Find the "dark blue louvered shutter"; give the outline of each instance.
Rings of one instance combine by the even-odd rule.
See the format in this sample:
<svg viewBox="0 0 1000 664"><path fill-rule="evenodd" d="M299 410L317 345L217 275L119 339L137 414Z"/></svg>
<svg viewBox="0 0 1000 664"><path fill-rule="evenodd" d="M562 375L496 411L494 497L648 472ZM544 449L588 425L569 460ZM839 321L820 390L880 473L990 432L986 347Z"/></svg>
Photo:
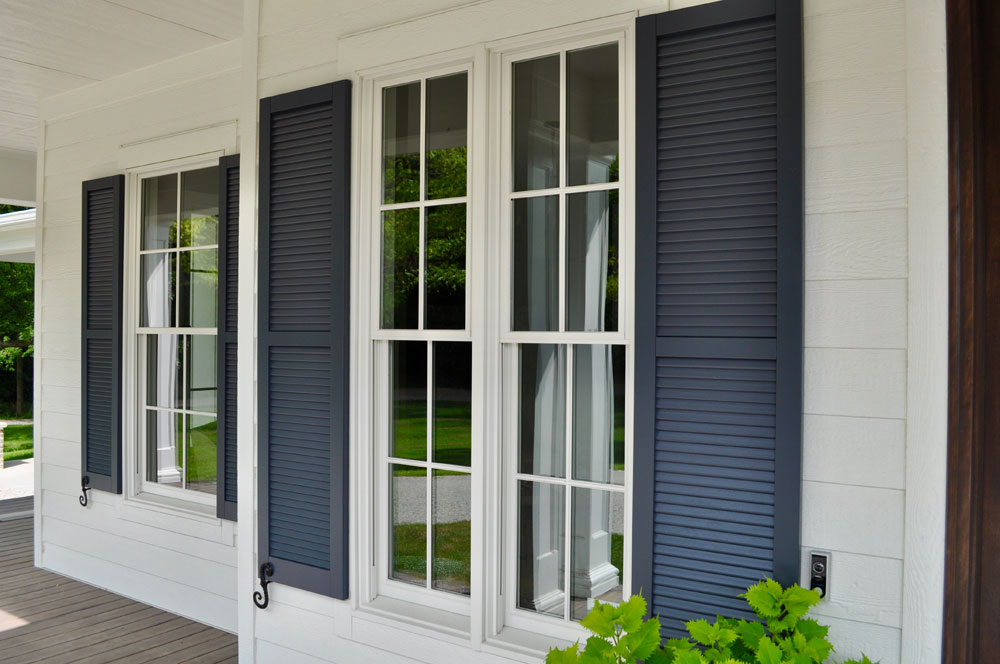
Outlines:
<svg viewBox="0 0 1000 664"><path fill-rule="evenodd" d="M342 81L261 100L260 120L259 352L259 504L261 562L273 563L273 581L340 598L348 597L348 513L349 239L350 81Z"/></svg>
<svg viewBox="0 0 1000 664"><path fill-rule="evenodd" d="M746 603L736 596L762 577L771 577L787 584L798 580L801 459L803 154L801 0L724 0L716 3L644 17L637 21L637 251L634 589L643 593L669 633L677 633L683 620L718 615L746 615Z"/></svg>
<svg viewBox="0 0 1000 664"><path fill-rule="evenodd" d="M83 483L94 489L121 494L121 448L122 408L121 397L122 299L124 207L124 176L118 175L82 183L82 236L81 375L81 435Z"/></svg>
<svg viewBox="0 0 1000 664"><path fill-rule="evenodd" d="M219 158L219 246L217 368L218 392L217 478L217 517L229 520L237 520L237 339L238 293L239 181L239 154Z"/></svg>

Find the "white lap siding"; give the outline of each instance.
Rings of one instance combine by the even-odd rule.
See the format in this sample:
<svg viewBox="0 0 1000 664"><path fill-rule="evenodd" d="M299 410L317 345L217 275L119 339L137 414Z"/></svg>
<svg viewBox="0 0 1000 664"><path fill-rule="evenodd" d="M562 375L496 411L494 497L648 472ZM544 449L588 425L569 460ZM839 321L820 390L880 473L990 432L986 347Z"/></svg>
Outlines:
<svg viewBox="0 0 1000 664"><path fill-rule="evenodd" d="M237 120L239 72L239 42L235 42L148 68L43 102L39 161L43 176L38 223L42 239L37 259L39 316L36 326L39 370L36 410L37 461L40 482L36 483L37 532L36 562L42 567L234 633L237 629L235 527L231 523L159 508L140 507L122 496L92 490L88 508L80 506L80 288L81 182L122 172L123 146ZM135 446L135 433L125 430L122 444Z"/></svg>
<svg viewBox="0 0 1000 664"><path fill-rule="evenodd" d="M808 552L816 547L833 553L830 597L815 612L831 625L831 635L842 657L863 651L887 664L901 662L907 402L908 362L908 183L921 164L908 164L907 45L906 3L902 0L847 2L806 1L804 9L805 133L805 346L802 540L803 566ZM448 10L445 3L422 3L427 17L414 19L404 12L419 13L411 3L391 20L398 24L378 30L377 16L356 14L335 47L328 36L341 18L323 2L301 3L291 17L276 0L261 0L260 94L278 93L354 73L365 68L528 32L543 29L630 11L645 13L702 4L701 0L671 0L667 2L484 2ZM451 661L450 657L421 656L420 643L438 643L433 633L417 635L412 627L400 634L365 614L317 600L307 606L285 607L302 596L274 597L281 609L255 617L258 653L301 652L304 661L350 661L357 654L346 649L341 656L309 640L294 640L294 622L307 618L315 630L333 632L338 643L365 641L368 634L381 635L372 645L416 661ZM925 31L910 49L943 63L943 29L937 33ZM941 149L927 153L928 169L940 169L947 155ZM925 615L920 631L939 633L939 618ZM924 443L928 450L944 450L944 438ZM943 487L943 476L932 478L931 497ZM944 107L944 88L938 87L934 103ZM925 351L941 358L945 348L939 344ZM932 587L925 596L932 602L941 586ZM944 229L944 216L927 222ZM360 117L356 120L355 140L360 140ZM945 286L940 280L929 285L940 290ZM939 203L941 189L929 195Z"/></svg>
<svg viewBox="0 0 1000 664"><path fill-rule="evenodd" d="M944 145L929 138L944 135L944 11L923 0L806 0L804 26L805 114L805 345L802 537L803 562L814 547L832 552L830 595L815 611L828 624L840 658L864 652L886 664L933 662L941 626L939 606L944 475L936 469L943 454L943 311L946 209ZM356 76L360 70L623 13L652 13L702 3L698 0L584 0L392 1L356 4L251 0L245 4L258 46L188 58L118 83L43 103L39 277L39 348L40 564L216 626L241 632L241 653L262 662L462 662L537 661L546 640L476 644L442 619L436 628L408 618L399 606L368 608L273 584L269 609L257 612L248 602L256 575L252 556L242 551L238 576L233 531L227 526L132 509L118 496L92 493L92 507L79 507L79 250L81 181L119 172L118 155L123 144L252 116L257 98ZM359 492L354 468L352 555L356 556L358 524L371 519L369 497ZM370 441L358 419L370 416L355 407L350 456L355 463ZM356 103L352 135L357 166L370 111ZM240 482L241 516L253 515L255 484ZM257 200L256 178L243 174L243 207ZM256 450L243 440L240 468L254 467ZM241 418L253 411L253 390L242 389ZM354 204L352 238L367 233ZM245 143L257 130L244 120L239 131ZM240 236L252 248L256 236L247 223ZM250 549L256 537L244 530L240 546ZM369 560L353 560L352 577ZM253 262L241 261L241 269L254 274Z"/></svg>

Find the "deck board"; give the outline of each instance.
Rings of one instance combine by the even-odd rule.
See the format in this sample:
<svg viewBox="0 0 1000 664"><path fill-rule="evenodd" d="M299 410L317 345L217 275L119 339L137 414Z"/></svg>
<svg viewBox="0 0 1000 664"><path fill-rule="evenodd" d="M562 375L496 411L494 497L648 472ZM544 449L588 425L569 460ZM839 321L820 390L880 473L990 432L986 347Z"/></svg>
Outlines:
<svg viewBox="0 0 1000 664"><path fill-rule="evenodd" d="M0 519L13 515L33 511L34 500L32 496L0 500Z"/></svg>
<svg viewBox="0 0 1000 664"><path fill-rule="evenodd" d="M0 501L0 565L6 572L0 587L0 660L5 664L230 664L237 663L237 639L233 635L53 573L33 567L32 516L13 516L32 512L32 498Z"/></svg>

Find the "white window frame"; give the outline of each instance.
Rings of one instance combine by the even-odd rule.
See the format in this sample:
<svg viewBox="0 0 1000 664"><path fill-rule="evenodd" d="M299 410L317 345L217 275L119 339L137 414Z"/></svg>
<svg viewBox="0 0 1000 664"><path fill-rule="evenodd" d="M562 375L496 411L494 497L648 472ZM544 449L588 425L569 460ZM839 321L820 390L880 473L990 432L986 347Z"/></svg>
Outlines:
<svg viewBox="0 0 1000 664"><path fill-rule="evenodd" d="M359 260L351 271L358 285L355 329L357 342L353 428L356 444L355 503L359 517L354 527L357 562L354 607L380 619L397 620L465 641L480 650L537 656L540 643L552 638L576 640L587 635L578 623L516 609L510 588L516 581L516 544L503 544L516 518L508 485L517 480L513 473L504 474L516 452L505 438L510 435L512 414L504 411L505 390L509 390L510 358L518 343L611 344L626 346L626 482L624 491L624 595L631 593L631 551L633 435L633 379L634 207L634 12L359 71L357 177L356 255L368 257L369 265ZM618 41L619 45L619 320L617 332L510 332L510 220L509 67L515 60ZM469 168L467 216L467 329L447 331L381 330L381 210L395 206L381 206L381 88L463 69L469 70ZM378 357L376 345L393 339L450 340L473 341L473 403L471 595L457 611L451 597L439 602L433 598L447 593L416 588L400 582L386 583L388 510L386 478L379 475L386 458L388 390L384 378L388 356ZM394 585L409 587L390 593Z"/></svg>
<svg viewBox="0 0 1000 664"><path fill-rule="evenodd" d="M128 169L126 173L126 216L124 246L123 318L125 328L123 338L123 424L124 436L123 455L126 495L131 501L207 517L215 520L217 497L211 494L149 482L145 478L146 457L145 372L140 366L144 366L146 350L139 342L139 335L152 333L190 335L217 335L217 328L144 328L139 325L141 286L141 255L148 252L141 251L142 197L142 183L145 179L217 166L224 150L207 153ZM201 248L219 248L217 244Z"/></svg>
<svg viewBox="0 0 1000 664"><path fill-rule="evenodd" d="M559 618L517 608L518 559L516 537L518 521L517 484L522 479L546 482L566 487L566 549L562 555L570 557L572 487L595 488L624 494L623 597L629 597L631 585L631 497L633 384L632 303L634 263L633 249L634 217L631 198L634 191L632 110L634 106L631 28L625 28L500 50L493 55L493 69L499 85L493 84L495 116L504 119L492 128L500 151L499 173L493 174L499 221L495 245L500 247L500 333L502 373L501 443L503 531L509 543L502 556L502 575L496 584L504 589L493 628L498 632L505 627L549 634L570 640L578 639L585 631L568 616ZM518 474L517 425L517 349L520 344L555 344L567 346L567 432L572 431L572 366L574 345L615 344L626 348L625 403L625 485L609 485L572 479L572 467L567 465L565 478L546 479ZM566 331L565 296L566 195L570 193L619 190L619 303L617 332ZM619 178L617 184L567 185L566 146L566 52L612 43L618 43L619 149ZM512 237L513 200L551 195L559 195L560 278L559 287L559 331L515 331L511 329ZM560 55L560 181L558 187L514 192L512 184L512 75L513 63L556 54ZM571 565L566 565L564 592L570 591ZM567 441L567 454L571 454L571 441Z"/></svg>
<svg viewBox="0 0 1000 664"><path fill-rule="evenodd" d="M469 342L475 349L483 347L473 333L478 310L482 308L481 298L474 296L482 281L479 270L473 267L475 242L480 233L475 220L482 218L482 187L473 174L482 169L475 164L484 160L481 121L484 102L475 100L478 72L484 68L473 53L466 50L451 57L435 58L423 66L372 77L363 88L364 108L370 139L363 142L369 168L363 169L362 200L368 208L360 214L369 246L368 285L367 301L371 308L367 321L368 332L360 337L367 345L362 355L371 362L372 405L369 409L373 443L361 444L374 452L369 466L371 511L366 514L374 516L370 551L359 559L373 561L374 572L363 581L362 600L386 597L463 616L471 615L472 598L419 586L389 578L389 428L389 348L392 341L406 340L427 343L438 341ZM426 199L426 147L421 141L420 197L417 202L382 204L382 91L393 86L421 81L420 110L420 136L426 137L426 80L463 72L468 76L467 121L467 187L465 197ZM425 210L430 207L462 203L466 204L466 252L465 329L425 329L424 249ZM381 212L402 209L420 210L418 329L385 329L381 328L382 231ZM482 439L482 399L476 381L477 353L473 350L472 441ZM468 469L473 487L473 510L475 505L475 488L480 477L474 444L472 463ZM427 459L422 465L428 469L426 489L431 490L431 468L446 466ZM475 517L473 513L471 560L475 560ZM432 503L428 495L427 506L429 522ZM433 367L428 365L428 380L432 379Z"/></svg>

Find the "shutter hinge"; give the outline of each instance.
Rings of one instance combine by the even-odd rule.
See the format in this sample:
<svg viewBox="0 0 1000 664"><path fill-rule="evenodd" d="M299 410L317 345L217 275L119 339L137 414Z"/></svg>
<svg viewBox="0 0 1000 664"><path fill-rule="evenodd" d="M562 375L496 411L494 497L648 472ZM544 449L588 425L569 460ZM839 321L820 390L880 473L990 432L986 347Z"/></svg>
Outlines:
<svg viewBox="0 0 1000 664"><path fill-rule="evenodd" d="M261 565L259 569L259 582L261 587L261 591L255 591L253 595L254 604L261 609L266 609L269 604L269 596L267 588L268 584L272 582L268 579L274 574L274 567L272 563L266 562Z"/></svg>
<svg viewBox="0 0 1000 664"><path fill-rule="evenodd" d="M83 475L81 482L82 494L79 498L80 504L84 507L88 507L89 500L87 492L91 490L90 483L90 479L88 475Z"/></svg>

